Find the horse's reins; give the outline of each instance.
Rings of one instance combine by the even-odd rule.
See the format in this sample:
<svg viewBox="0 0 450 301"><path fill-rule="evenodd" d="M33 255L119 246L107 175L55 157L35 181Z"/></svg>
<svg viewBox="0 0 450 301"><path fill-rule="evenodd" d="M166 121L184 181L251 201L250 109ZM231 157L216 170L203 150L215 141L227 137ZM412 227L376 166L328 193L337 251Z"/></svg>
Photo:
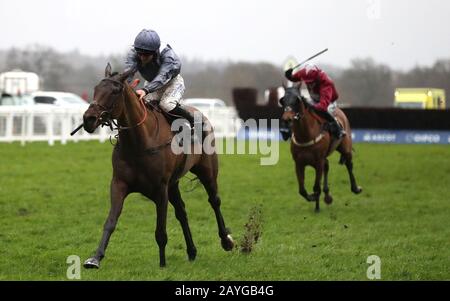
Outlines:
<svg viewBox="0 0 450 301"><path fill-rule="evenodd" d="M110 126L111 131L116 130L120 131L132 129L137 127L143 124L148 117L148 113L147 108L142 97L139 101L142 107L144 112L143 117L136 125L130 126L122 126L117 122L113 119L111 119L111 114L114 110L117 102L115 101L109 109L94 100L91 104L98 106L102 111L99 118L101 126ZM171 144L171 138L169 141L161 145L154 147L147 148L144 152L148 154L155 154L160 150ZM122 96L124 98L124 92L125 88L123 83L114 79L110 78L105 78L101 81L110 81L120 85ZM159 135L159 125L158 118L156 114L154 114L156 119L157 129L156 137ZM117 140L118 135L116 135ZM113 124L115 127L114 129Z"/></svg>
<svg viewBox="0 0 450 301"><path fill-rule="evenodd" d="M144 123L147 118L148 114L146 107L142 98L139 101L142 106L144 112L143 117L136 125L130 126L122 126L117 123L114 119L111 119L111 114L114 110L117 102L113 102L112 106L109 109L94 100L91 104L99 107L103 110L100 114L99 120L102 126L109 126L111 130L118 130L118 131L131 129L139 126ZM122 82L109 78L105 78L101 81L110 81L120 85L121 92L123 97L124 88L124 84ZM114 129L113 124L115 127Z"/></svg>

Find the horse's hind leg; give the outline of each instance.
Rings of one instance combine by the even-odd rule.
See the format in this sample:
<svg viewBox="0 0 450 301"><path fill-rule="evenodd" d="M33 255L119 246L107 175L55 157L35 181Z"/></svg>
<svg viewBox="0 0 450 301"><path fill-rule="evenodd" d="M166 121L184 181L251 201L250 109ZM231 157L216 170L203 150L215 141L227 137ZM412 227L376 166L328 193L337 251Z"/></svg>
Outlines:
<svg viewBox="0 0 450 301"><path fill-rule="evenodd" d="M329 194L328 177L329 167L329 163L328 159L325 159L324 166L324 176L323 191L325 194L324 200L326 204L331 204L333 200L332 196Z"/></svg>
<svg viewBox="0 0 450 301"><path fill-rule="evenodd" d="M83 266L86 268L99 268L100 262L105 255L105 251L108 245L111 234L114 232L117 222L123 207L123 203L125 198L129 193L128 189L128 185L124 182L119 180L113 179L111 182L111 207L107 218L104 224L104 229L102 237L99 245L95 255L85 261Z"/></svg>
<svg viewBox="0 0 450 301"><path fill-rule="evenodd" d="M140 192L148 198L154 200L156 207L156 221L155 238L159 248L160 267L166 267L165 248L168 240L166 227L167 221L167 216L168 198L169 200L168 191L168 185L161 185L158 190L152 194L147 193L149 192L142 191Z"/></svg>
<svg viewBox="0 0 450 301"><path fill-rule="evenodd" d="M154 200L156 205L157 215L157 221L155 233L155 238L159 247L160 267L165 267L166 265L165 253L165 249L167 242L167 234L166 229L167 215L168 195L168 191L167 186L162 186L158 195Z"/></svg>
<svg viewBox="0 0 450 301"><path fill-rule="evenodd" d="M360 187L356 184L356 180L353 173L353 169L352 154L350 150L349 152L345 152L341 153L341 158L340 162L346 163L345 164L349 175L351 186L351 191L356 194L358 194L362 192L362 188Z"/></svg>
<svg viewBox="0 0 450 301"><path fill-rule="evenodd" d="M178 182L169 188L169 200L173 206L175 210L175 215L181 225L183 232L187 248L187 252L189 260L194 260L196 256L197 252L196 248L194 244L188 222L188 220L185 208L185 204L181 196L179 189L179 184Z"/></svg>
<svg viewBox="0 0 450 301"><path fill-rule="evenodd" d="M228 230L225 226L225 224L220 208L221 204L221 200L218 194L217 179L217 167L198 165L191 169L192 172L197 175L202 184L205 188L208 195L208 201L213 209L215 214L218 227L218 232L221 239L221 244L223 249L227 251L231 251L234 246L234 242Z"/></svg>

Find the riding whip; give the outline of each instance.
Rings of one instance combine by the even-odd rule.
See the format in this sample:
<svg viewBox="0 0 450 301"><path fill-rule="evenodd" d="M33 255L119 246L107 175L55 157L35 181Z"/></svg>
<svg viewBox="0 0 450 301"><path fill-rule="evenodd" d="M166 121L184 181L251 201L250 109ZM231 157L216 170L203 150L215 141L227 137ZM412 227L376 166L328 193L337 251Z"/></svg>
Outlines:
<svg viewBox="0 0 450 301"><path fill-rule="evenodd" d="M323 50L307 59L300 63L291 69L294 69L300 66L316 57L322 54L327 51L328 51L328 48L327 48Z"/></svg>
<svg viewBox="0 0 450 301"><path fill-rule="evenodd" d="M77 132L83 127L83 123L80 125L69 134L72 136Z"/></svg>

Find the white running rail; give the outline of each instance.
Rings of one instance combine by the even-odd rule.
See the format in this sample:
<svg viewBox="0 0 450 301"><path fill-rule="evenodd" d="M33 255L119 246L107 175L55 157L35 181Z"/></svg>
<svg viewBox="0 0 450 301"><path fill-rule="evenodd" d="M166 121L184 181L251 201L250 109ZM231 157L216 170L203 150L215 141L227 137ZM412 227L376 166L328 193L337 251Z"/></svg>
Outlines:
<svg viewBox="0 0 450 301"><path fill-rule="evenodd" d="M92 140L106 141L109 137L111 131L105 127L97 129L93 134L89 134L82 129L74 136L70 136L71 131L82 123L82 116L87 108L71 108L32 105L28 106L0 106L0 142L11 142L20 141L23 146L26 142L41 141L47 141L49 145L53 145L56 141L60 141L63 145L69 141Z"/></svg>
<svg viewBox="0 0 450 301"><path fill-rule="evenodd" d="M56 140L65 145L68 141L97 140L103 142L110 139L111 134L117 134L106 127L100 127L92 134L85 132L84 129L79 130L74 136L70 136L71 131L82 123L82 116L87 108L72 108L32 105L28 106L0 106L0 142L20 142L24 146L27 142L40 141L47 141L49 145L54 145ZM216 137L220 138L227 137L225 138L235 137L242 123L235 113L227 108L220 108L214 110L203 112L213 124Z"/></svg>

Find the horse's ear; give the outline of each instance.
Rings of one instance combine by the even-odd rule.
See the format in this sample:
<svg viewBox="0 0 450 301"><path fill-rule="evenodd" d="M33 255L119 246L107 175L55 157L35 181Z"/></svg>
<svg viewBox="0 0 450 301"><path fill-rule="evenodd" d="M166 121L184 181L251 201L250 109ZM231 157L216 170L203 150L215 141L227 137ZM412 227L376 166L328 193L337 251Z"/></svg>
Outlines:
<svg viewBox="0 0 450 301"><path fill-rule="evenodd" d="M106 67L105 70L105 77L107 78L111 76L112 72L112 68L109 62L108 62Z"/></svg>

